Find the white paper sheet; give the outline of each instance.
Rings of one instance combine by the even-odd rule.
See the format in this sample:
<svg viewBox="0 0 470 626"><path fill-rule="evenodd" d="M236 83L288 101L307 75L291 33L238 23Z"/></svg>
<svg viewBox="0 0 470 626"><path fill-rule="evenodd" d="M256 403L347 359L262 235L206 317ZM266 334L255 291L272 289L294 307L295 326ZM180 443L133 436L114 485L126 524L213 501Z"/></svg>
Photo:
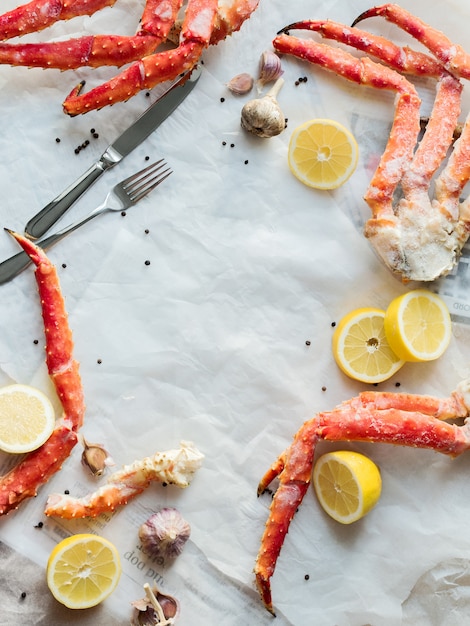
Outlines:
<svg viewBox="0 0 470 626"><path fill-rule="evenodd" d="M207 624L272 623L254 591L253 568L270 502L269 496L255 497L258 480L287 445L304 420L357 394L365 386L345 378L334 364L331 351L332 323L359 305L385 308L390 300L406 290L377 259L361 232L369 210L362 199L376 160L384 146L393 114L393 96L358 87L294 59L283 59L285 84L278 98L288 120L287 131L269 141L250 137L240 127L240 109L250 96L236 97L224 85L243 70L256 75L259 58L281 27L301 18L330 18L348 24L372 3L362 0L348 2L264 0L239 33L204 54L204 73L195 90L169 119L117 167L105 174L61 222L63 226L101 203L109 187L145 164L145 157L166 159L175 172L159 189L124 216L116 214L99 217L50 250L49 255L60 271L88 408L83 433L88 440L104 443L119 466L190 439L207 457L187 490L155 486L98 527L85 522L63 523L43 520L42 511L47 494L67 489L78 494L97 484L81 472L79 447L37 498L0 522L0 539L44 569L50 550L62 534L93 528L117 543L125 570L118 591L100 607L100 624L129 623L131 601L142 596L142 583L154 580L182 602L181 626ZM451 569L455 593L444 595L449 611L454 600L459 616L469 612L468 590L460 588L459 572L467 573L470 543L466 530L469 456L451 460L431 452L380 445L340 444L367 453L380 467L384 484L380 503L365 519L351 527L341 527L323 514L310 490L293 522L272 580L277 624L343 626L396 626L402 623L427 623L427 610ZM87 88L114 74L112 68L66 72L0 67L1 225L21 231L28 219L80 175L157 94L140 94L128 102L72 119L62 114L61 101L79 80L86 78ZM52 392L44 362L42 323L33 272L28 270L0 289L0 385L19 381ZM348 183L334 192L317 192L301 185L288 170L286 153L291 129L313 117L331 117L353 129L360 147L360 164ZM437 284L455 317L450 348L436 363L407 365L379 389L448 395L470 372L466 258L453 276ZM192 525L191 543L173 567L157 570L139 554L137 529L153 509L175 505ZM114 7L28 37L28 41L75 36L84 32L133 33L143 6L134 0L120 0ZM458 43L467 44L468 7L464 1L403 0L402 5L446 32ZM395 28L376 18L364 25L403 44L411 41ZM17 245L5 234L0 241L1 259L17 252ZM62 624L53 602L44 609L53 624ZM424 105L432 100L432 88L422 86ZM76 156L74 148L88 138L91 143ZM4 0L1 10L16 6L14 0ZM308 82L295 86L298 76L308 76Z"/></svg>

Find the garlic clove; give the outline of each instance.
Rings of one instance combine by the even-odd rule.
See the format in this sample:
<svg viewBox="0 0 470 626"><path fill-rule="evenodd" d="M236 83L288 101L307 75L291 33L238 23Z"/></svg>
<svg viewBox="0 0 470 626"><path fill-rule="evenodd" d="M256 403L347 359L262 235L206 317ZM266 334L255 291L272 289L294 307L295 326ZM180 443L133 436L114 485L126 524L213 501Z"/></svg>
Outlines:
<svg viewBox="0 0 470 626"><path fill-rule="evenodd" d="M243 95L250 92L252 88L254 83L254 79L250 74L246 73L242 73L233 77L226 85L229 90L233 93L237 95Z"/></svg>
<svg viewBox="0 0 470 626"><path fill-rule="evenodd" d="M84 449L81 459L83 465L88 468L92 475L98 477L102 475L106 467L115 464L102 444L92 443L88 443L84 437L82 437L82 442Z"/></svg>
<svg viewBox="0 0 470 626"><path fill-rule="evenodd" d="M276 97L284 82L283 78L278 78L276 82L269 92L261 98L251 100L244 105L241 114L241 126L249 132L263 138L269 138L278 135L285 129L286 125L285 117L277 101Z"/></svg>
<svg viewBox="0 0 470 626"><path fill-rule="evenodd" d="M179 602L173 597L169 595L161 593L156 587L152 590L149 584L145 582L144 587L146 593L146 597L135 601L131 603L135 610L132 619L131 626L162 626L174 624L180 613Z"/></svg>
<svg viewBox="0 0 470 626"><path fill-rule="evenodd" d="M259 66L259 76L257 81L259 88L270 82L276 81L284 72L281 65L281 60L275 52L267 49L260 57Z"/></svg>
<svg viewBox="0 0 470 626"><path fill-rule="evenodd" d="M175 508L164 508L151 516L143 523L139 529L139 537L142 543L143 550L152 557L159 556L169 559L176 558L182 551L186 542L189 539L191 530L188 523Z"/></svg>

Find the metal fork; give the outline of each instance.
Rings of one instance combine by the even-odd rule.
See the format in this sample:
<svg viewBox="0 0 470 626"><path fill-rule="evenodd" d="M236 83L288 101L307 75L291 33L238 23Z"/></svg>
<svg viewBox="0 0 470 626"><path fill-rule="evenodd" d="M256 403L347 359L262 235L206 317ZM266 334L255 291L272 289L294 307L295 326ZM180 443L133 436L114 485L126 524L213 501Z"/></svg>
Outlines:
<svg viewBox="0 0 470 626"><path fill-rule="evenodd" d="M34 242L43 249L47 249L70 233L97 216L110 211L122 211L133 206L147 195L173 172L162 158L151 165L118 183L107 195L105 201L83 219L70 225L46 238ZM0 284L7 282L24 270L31 262L27 254L23 251L0 263Z"/></svg>

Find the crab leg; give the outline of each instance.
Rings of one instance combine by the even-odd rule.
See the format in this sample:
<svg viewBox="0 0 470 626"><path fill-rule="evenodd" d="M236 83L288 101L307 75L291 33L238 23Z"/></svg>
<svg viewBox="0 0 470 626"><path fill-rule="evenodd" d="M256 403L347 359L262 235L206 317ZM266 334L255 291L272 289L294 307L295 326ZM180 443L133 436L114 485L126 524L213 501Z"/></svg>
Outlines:
<svg viewBox="0 0 470 626"><path fill-rule="evenodd" d="M77 431L82 424L85 408L78 364L72 356L73 344L72 335L68 324L64 301L61 294L56 270L42 250L36 246L29 240L16 233L11 233L37 266L35 271L44 322L46 343L46 361L49 374L53 382L64 411L62 418L58 420L53 434L40 448L29 454L5 476L0 479L0 516L16 509L23 500L36 494L38 487L49 480L60 468L77 442Z"/></svg>
<svg viewBox="0 0 470 626"><path fill-rule="evenodd" d="M470 411L470 381L463 381L449 398L441 399L418 395L367 392L340 405L331 412L319 413L312 419L304 423L295 436L292 444L271 467L258 484L259 496L278 475L279 485L272 502L255 567L256 582L265 607L274 614L271 594L270 581L290 523L310 484L316 443L320 440L331 441L357 441L386 443L434 450L454 457L470 449L470 423L459 427L440 420L468 416Z"/></svg>
<svg viewBox="0 0 470 626"><path fill-rule="evenodd" d="M0 64L7 64L17 66L52 68L63 70L75 69L82 66L97 67L108 65L118 67L152 53L161 42L154 35L128 37L108 35L95 35L70 40L47 43L9 44L0 43Z"/></svg>
<svg viewBox="0 0 470 626"><path fill-rule="evenodd" d="M251 15L256 9L260 0L233 0L231 4L224 4L218 7L213 30L210 40L210 44L214 45L225 39L228 36L240 29L242 25Z"/></svg>
<svg viewBox="0 0 470 626"><path fill-rule="evenodd" d="M192 443L182 441L179 449L158 452L153 456L138 460L111 475L106 484L93 493L81 498L77 498L62 494L53 494L49 496L44 513L49 516L56 516L68 519L90 517L96 517L102 513L114 511L118 506L124 505L130 500L144 491L153 480L183 488L189 485L195 472L201 466L204 456Z"/></svg>
<svg viewBox="0 0 470 626"><path fill-rule="evenodd" d="M413 85L405 78L392 69L375 63L366 57L359 59L342 50L312 41L302 40L281 33L273 42L275 49L281 53L287 53L306 60L335 73L353 82L371 87L390 90L398 93L395 108L395 117L388 142L372 180L368 192L367 200L372 212L372 222L381 225L395 225L395 219L392 202L394 192L404 173L411 162L420 126L419 117L420 99Z"/></svg>
<svg viewBox="0 0 470 626"><path fill-rule="evenodd" d="M419 76L440 77L443 69L442 65L435 59L426 54L415 51L407 47L400 47L383 37L330 20L304 20L286 26L278 33L289 33L293 30L307 30L318 33L321 37L337 41L367 53L383 61L392 68L398 71Z"/></svg>
<svg viewBox="0 0 470 626"><path fill-rule="evenodd" d="M0 16L0 39L4 40L34 32L39 31L47 27L60 20L68 20L79 15L91 15L102 8L113 5L117 0L33 0L30 2L20 6Z"/></svg>
<svg viewBox="0 0 470 626"><path fill-rule="evenodd" d="M353 26L367 18L378 16L383 17L408 33L432 52L448 71L462 78L470 79L470 55L459 45L452 42L440 31L432 27L396 4L386 4L374 7L365 11L354 20Z"/></svg>
<svg viewBox="0 0 470 626"><path fill-rule="evenodd" d="M397 104L390 138L364 198L373 212L365 227L365 234L384 263L405 282L412 280L428 281L446 273L453 268L468 237L470 202L462 206L459 201L460 194L470 177L466 136L456 144L451 159L436 183L436 202L430 202L429 189L432 178L446 157L453 140L453 132L458 122L462 87L458 79L439 62L422 53L417 53L407 48L400 48L385 39L353 27L344 26L327 20L308 20L289 25L280 32L305 29L369 52L398 71L416 75L428 75L438 79L436 97L431 117L423 137L415 153L413 151L418 135L417 120L418 110L411 116ZM304 41L281 34L272 42L279 52L287 52L332 70L346 78L351 79L341 68L342 50L332 48L326 65L319 50L322 45L314 41ZM394 205L393 198L395 190L400 183L404 196ZM407 145L408 154L399 151L400 145ZM371 86L381 87L378 79L374 84L365 82Z"/></svg>
<svg viewBox="0 0 470 626"><path fill-rule="evenodd" d="M0 64L9 64L15 66L54 68L63 70L74 69L84 66L95 67L110 65L119 67L153 53L159 45L167 39L183 0L149 0L144 11L139 32L135 36L92 35L69 40L44 43L34 43L20 44L0 43Z"/></svg>
<svg viewBox="0 0 470 626"><path fill-rule="evenodd" d="M243 23L257 7L259 0L235 0L232 4L219 9L217 0L189 0L181 30L178 47L174 50L164 51L144 57L109 81L85 94L80 93L82 85L78 85L63 102L64 112L72 116L80 114L128 99L143 89L150 89L160 83L173 79L196 65L204 49L210 44L217 43L229 34L240 28Z"/></svg>
<svg viewBox="0 0 470 626"><path fill-rule="evenodd" d="M217 0L189 0L181 33L179 46L174 50L169 50L147 56L133 64L122 72L116 77L85 94L80 94L83 84L78 85L69 95L63 103L64 112L72 116L128 99L143 89L150 89L159 83L174 79L180 74L193 67L197 62L203 50L209 43L217 11Z"/></svg>

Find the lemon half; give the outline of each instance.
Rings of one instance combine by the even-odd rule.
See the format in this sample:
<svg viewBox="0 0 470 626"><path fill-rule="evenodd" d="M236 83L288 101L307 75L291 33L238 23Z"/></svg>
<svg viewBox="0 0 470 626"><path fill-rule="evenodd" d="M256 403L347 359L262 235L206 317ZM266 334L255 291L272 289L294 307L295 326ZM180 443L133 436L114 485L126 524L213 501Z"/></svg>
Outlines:
<svg viewBox="0 0 470 626"><path fill-rule="evenodd" d="M51 436L55 423L55 413L53 405L46 395L39 390L27 385L15 384L0 388L0 449L10 453L24 453L37 449Z"/></svg>
<svg viewBox="0 0 470 626"><path fill-rule="evenodd" d="M343 524L350 524L364 517L376 504L380 498L382 483L379 469L371 459L359 453L351 451L335 451L323 455L317 460L313 472L313 486L320 504L327 514L337 521Z"/></svg>
<svg viewBox="0 0 470 626"><path fill-rule="evenodd" d="M333 353L336 363L346 375L356 380L367 383L378 383L388 379L404 365L404 361L397 356L391 348L386 336L384 326L385 311L375 308L367 307L354 310L341 319L334 332L332 343Z"/></svg>
<svg viewBox="0 0 470 626"><path fill-rule="evenodd" d="M338 122L327 119L313 119L301 125L294 130L290 139L288 153L288 163L291 171L300 181L311 187L326 190L337 188L348 180L357 166L359 152L357 143L351 132Z"/></svg>
<svg viewBox="0 0 470 626"><path fill-rule="evenodd" d="M393 350L402 360L420 362L434 360L441 356L448 346L451 338L452 330L450 314L445 302L437 295L425 289L418 289L406 293L394 299L387 309L384 320L385 331L388 342Z"/></svg>
<svg viewBox="0 0 470 626"><path fill-rule="evenodd" d="M47 564L46 575L48 587L53 595L59 602L72 609L83 609L95 606L104 600L113 592L119 581L122 569L119 555L117 550L111 542L99 536L85 533L74 535L63 540L52 550Z"/></svg>

